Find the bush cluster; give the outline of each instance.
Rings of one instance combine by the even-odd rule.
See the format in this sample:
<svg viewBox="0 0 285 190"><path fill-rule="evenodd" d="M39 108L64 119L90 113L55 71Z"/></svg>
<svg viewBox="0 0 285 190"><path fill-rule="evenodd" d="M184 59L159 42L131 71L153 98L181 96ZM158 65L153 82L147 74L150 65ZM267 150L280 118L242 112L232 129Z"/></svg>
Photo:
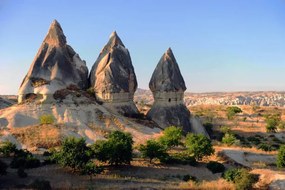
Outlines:
<svg viewBox="0 0 285 190"><path fill-rule="evenodd" d="M94 154L95 158L103 162L107 162L112 165L129 164L132 159L133 144L133 140L131 135L130 133L126 133L119 131L114 131L108 135L107 140L104 140L98 141L93 145L91 147L92 151Z"/></svg>
<svg viewBox="0 0 285 190"><path fill-rule="evenodd" d="M232 120L237 113L241 113L242 111L239 107L235 106L230 106L232 107L228 107L226 111L227 113L227 118L230 120Z"/></svg>
<svg viewBox="0 0 285 190"><path fill-rule="evenodd" d="M253 184L258 181L258 178L254 175L249 173L249 171L243 168L235 168L227 170L225 173L223 173L222 177L228 181L230 181L234 183L236 187L237 190L246 190L251 189Z"/></svg>

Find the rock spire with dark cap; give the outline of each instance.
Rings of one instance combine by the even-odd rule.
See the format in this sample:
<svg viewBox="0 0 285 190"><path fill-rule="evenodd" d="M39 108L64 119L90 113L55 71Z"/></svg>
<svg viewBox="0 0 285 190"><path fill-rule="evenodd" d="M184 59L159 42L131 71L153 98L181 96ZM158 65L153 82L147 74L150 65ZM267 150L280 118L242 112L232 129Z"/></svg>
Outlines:
<svg viewBox="0 0 285 190"><path fill-rule="evenodd" d="M20 87L19 91L19 95L18 102L20 103L28 97L28 96L33 95L39 96L42 102L44 102L48 100L52 100L53 95L56 91L67 88L71 85L78 87L80 89L84 89L88 87L88 69L85 62L81 60L79 56L72 48L72 47L66 44L66 38L59 23L55 19L51 25L47 34L31 66Z"/></svg>
<svg viewBox="0 0 285 190"><path fill-rule="evenodd" d="M153 94L154 98L154 103L153 105L147 114L148 117L157 123L160 127L165 128L173 125L182 128L184 132L191 132L190 113L184 103L184 92L186 89L185 83L180 71L179 67L173 54L171 49L169 48L162 56L154 71L150 81L149 86Z"/></svg>
<svg viewBox="0 0 285 190"><path fill-rule="evenodd" d="M124 114L137 114L138 111L134 104L133 99L134 93L137 88L137 82L129 51L127 50L119 37L115 31L110 36L110 38L108 42L101 51L99 56L93 66L89 77L91 86L94 90L97 100L102 102L106 105L118 112Z"/></svg>

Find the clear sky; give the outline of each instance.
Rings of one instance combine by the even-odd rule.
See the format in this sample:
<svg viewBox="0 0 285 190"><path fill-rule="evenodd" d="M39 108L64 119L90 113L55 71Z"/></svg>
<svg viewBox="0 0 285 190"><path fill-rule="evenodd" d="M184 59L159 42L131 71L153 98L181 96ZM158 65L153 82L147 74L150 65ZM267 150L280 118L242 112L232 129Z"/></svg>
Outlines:
<svg viewBox="0 0 285 190"><path fill-rule="evenodd" d="M141 1L137 0L89 0L0 0L0 94L16 94L21 82L28 70L44 38L53 19L57 19L60 23L67 38L68 43L87 63L87 67L91 68L112 31L116 30L123 42L130 52L140 88L148 89L148 83L155 67L163 53L171 46L187 86L189 92L230 91L285 90L285 0L145 0Z"/></svg>

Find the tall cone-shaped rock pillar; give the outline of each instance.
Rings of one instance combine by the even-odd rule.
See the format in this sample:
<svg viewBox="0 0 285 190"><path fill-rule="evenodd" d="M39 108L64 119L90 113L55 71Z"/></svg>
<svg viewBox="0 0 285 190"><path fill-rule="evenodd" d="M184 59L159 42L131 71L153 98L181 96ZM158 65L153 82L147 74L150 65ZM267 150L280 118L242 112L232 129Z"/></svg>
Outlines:
<svg viewBox="0 0 285 190"><path fill-rule="evenodd" d="M91 86L93 88L97 101L102 102L104 106L114 111L123 115L130 115L138 114L138 111L133 101L134 93L137 88L137 82L136 77L129 52L124 45L119 37L116 32L113 32L110 37L108 42L101 51L99 56L93 66L89 77Z"/></svg>
<svg viewBox="0 0 285 190"><path fill-rule="evenodd" d="M165 128L173 125L182 128L184 132L191 132L190 113L184 103L184 93L186 89L185 83L175 58L171 49L169 48L162 56L153 73L151 79L149 83L149 87L153 93L154 99L154 103L153 105L147 114L148 117L157 123L160 127Z"/></svg>
<svg viewBox="0 0 285 190"><path fill-rule="evenodd" d="M81 60L78 54L73 50L71 46L67 45L66 38L60 25L55 19L51 25L47 34L31 66L20 87L18 94L18 102L21 103L32 96L42 102L49 102L54 100L53 96L56 91L61 90L73 85L73 88L84 89L88 87L88 69L86 65L85 61Z"/></svg>

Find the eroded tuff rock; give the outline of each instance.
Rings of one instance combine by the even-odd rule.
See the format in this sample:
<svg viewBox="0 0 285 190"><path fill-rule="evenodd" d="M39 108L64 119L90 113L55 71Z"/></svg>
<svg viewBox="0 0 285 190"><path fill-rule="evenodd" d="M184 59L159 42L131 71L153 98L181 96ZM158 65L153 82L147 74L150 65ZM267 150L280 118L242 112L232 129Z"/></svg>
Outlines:
<svg viewBox="0 0 285 190"><path fill-rule="evenodd" d="M149 86L153 94L154 98L154 103L153 105L147 114L148 117L157 123L160 127L164 128L168 127L172 125L182 128L184 132L191 132L190 116L190 112L184 104L183 98L186 88L184 80L180 72L178 65L170 47L164 54L157 65L150 81Z"/></svg>
<svg viewBox="0 0 285 190"><path fill-rule="evenodd" d="M97 100L103 102L105 106L109 108L118 113L131 115L139 113L133 101L134 93L137 88L137 83L136 76L134 70L129 52L125 47L121 40L118 36L116 32L113 32L110 37L108 42L101 51L99 56L93 66L89 77L91 86L94 90L95 94Z"/></svg>
<svg viewBox="0 0 285 190"><path fill-rule="evenodd" d="M80 89L84 89L88 87L88 69L86 65L85 61L81 60L78 54L73 50L71 46L67 45L66 38L59 23L55 19L51 25L47 34L31 66L20 87L19 92L18 102L20 103L27 99L31 97L35 98L40 99L41 102L53 101L53 94L59 90L65 89L70 86L75 86Z"/></svg>

